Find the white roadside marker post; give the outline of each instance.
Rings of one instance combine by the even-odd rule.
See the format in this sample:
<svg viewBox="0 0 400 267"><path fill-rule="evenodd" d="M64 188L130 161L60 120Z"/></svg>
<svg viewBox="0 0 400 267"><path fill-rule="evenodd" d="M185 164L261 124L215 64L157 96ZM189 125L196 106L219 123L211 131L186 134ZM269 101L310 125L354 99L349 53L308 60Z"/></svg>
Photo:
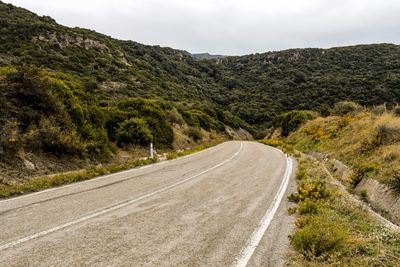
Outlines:
<svg viewBox="0 0 400 267"><path fill-rule="evenodd" d="M153 159L154 157L154 151L153 144L151 141L150 146L150 158Z"/></svg>

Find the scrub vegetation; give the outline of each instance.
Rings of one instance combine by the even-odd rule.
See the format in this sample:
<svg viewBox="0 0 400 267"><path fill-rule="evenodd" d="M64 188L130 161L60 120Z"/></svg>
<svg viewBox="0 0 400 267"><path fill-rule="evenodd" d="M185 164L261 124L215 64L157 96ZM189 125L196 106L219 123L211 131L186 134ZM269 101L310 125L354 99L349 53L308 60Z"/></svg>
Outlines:
<svg viewBox="0 0 400 267"><path fill-rule="evenodd" d="M269 145L279 147L286 152L296 156L299 164L297 175L298 192L290 196L289 200L297 203L297 208L291 208L289 212L296 214L296 231L290 238L293 252L288 262L288 266L395 266L400 257L400 233L383 225L359 202L349 195L363 178L370 178L386 184L399 191L399 165L398 156L400 149L400 118L397 114L398 108L389 109L385 106L377 106L370 108L364 108L355 102L346 101L337 103L333 106L325 109L324 116L306 118L289 132L287 136L275 139L267 139L260 142ZM327 173L321 162L307 154L319 153L331 159L338 159L348 165L352 171L348 180L341 180L346 187L341 187L334 177ZM359 196L361 200L368 202L368 194L365 190L360 192ZM288 124L276 124L275 127L283 134L282 128Z"/></svg>
<svg viewBox="0 0 400 267"><path fill-rule="evenodd" d="M363 178L372 178L386 184L391 185L397 188L397 181L399 176L400 170L399 160L400 156L400 118L396 114L396 109L386 111L380 107L376 107L368 110L362 109L353 110L345 113L341 112L341 116L334 115L326 117L320 117L305 124L298 130L290 135L286 141L295 148L304 152L320 152L330 156L343 162L351 168L354 173L349 182L354 186Z"/></svg>
<svg viewBox="0 0 400 267"><path fill-rule="evenodd" d="M292 246L295 250L287 262L287 266L395 266L400 257L400 233L382 226L360 205L354 202L348 197L346 192L342 191L338 187L325 172L320 163L302 155L299 159L299 168L297 173L298 193L291 195L289 199L298 203L296 210L297 218L296 222L297 230L290 238Z"/></svg>

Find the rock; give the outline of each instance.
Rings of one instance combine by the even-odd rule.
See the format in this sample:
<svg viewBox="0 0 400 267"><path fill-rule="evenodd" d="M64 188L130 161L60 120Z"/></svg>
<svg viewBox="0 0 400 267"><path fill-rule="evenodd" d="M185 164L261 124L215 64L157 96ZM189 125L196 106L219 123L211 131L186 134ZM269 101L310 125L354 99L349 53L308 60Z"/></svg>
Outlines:
<svg viewBox="0 0 400 267"><path fill-rule="evenodd" d="M23 159L24 164L27 169L30 170L35 170L35 165L33 163L26 159Z"/></svg>
<svg viewBox="0 0 400 267"><path fill-rule="evenodd" d="M334 159L333 159L329 161L332 165L333 167L333 171L342 181L347 182L351 179L352 173L353 173L351 169L344 164L338 160Z"/></svg>
<svg viewBox="0 0 400 267"><path fill-rule="evenodd" d="M325 157L326 158L324 154L317 152L313 152L315 151L309 153L309 155L313 157L314 158L315 158L320 161L324 161Z"/></svg>

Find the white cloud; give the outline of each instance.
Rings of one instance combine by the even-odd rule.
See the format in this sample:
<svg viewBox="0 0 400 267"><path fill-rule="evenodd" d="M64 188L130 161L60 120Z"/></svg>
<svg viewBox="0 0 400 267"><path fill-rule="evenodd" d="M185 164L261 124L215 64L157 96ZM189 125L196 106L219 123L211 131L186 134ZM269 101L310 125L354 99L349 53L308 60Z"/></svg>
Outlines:
<svg viewBox="0 0 400 267"><path fill-rule="evenodd" d="M398 32L400 25L400 1L396 0L251 0L244 1L234 0L116 0L112 1L100 0L77 1L37 0L33 1L9 0L7 2L29 9L42 15L50 15L61 24L89 28L122 39L129 39L148 44L156 44L196 52L207 52L219 54L242 54L284 49L294 47L327 47L351 44L385 42L400 43Z"/></svg>

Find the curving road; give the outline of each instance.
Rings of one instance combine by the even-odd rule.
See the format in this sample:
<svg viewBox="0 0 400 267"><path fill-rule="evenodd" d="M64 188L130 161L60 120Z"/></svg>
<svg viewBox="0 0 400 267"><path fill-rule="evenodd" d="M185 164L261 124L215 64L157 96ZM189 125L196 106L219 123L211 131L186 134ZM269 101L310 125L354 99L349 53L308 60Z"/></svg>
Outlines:
<svg viewBox="0 0 400 267"><path fill-rule="evenodd" d="M292 161L276 149L254 142L231 141L192 155L94 179L12 199L0 201L0 266L247 266L278 266L283 265L288 245L288 235L292 229L294 219L287 214L288 203L285 197L296 188L291 177Z"/></svg>

